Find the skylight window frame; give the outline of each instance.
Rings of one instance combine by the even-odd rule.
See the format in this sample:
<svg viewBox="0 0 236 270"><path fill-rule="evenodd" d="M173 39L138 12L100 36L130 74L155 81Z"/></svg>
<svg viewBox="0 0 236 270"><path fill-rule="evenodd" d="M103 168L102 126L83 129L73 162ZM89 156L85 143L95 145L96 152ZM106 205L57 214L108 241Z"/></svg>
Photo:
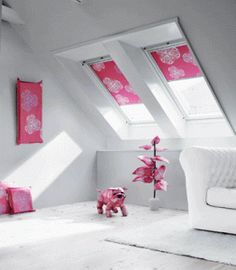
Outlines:
<svg viewBox="0 0 236 270"><path fill-rule="evenodd" d="M101 81L99 79L96 74L90 66L95 63L111 61L115 61L108 55L83 61L81 63L88 76L91 78L97 87L106 99L108 99L109 103L111 103L111 105L124 119L126 123L127 124L131 126L139 126L154 125L156 124L155 120L152 121L148 121L132 122L122 110L115 100L114 99L108 92L108 91ZM144 105L146 108L145 104ZM149 111L148 112L151 114Z"/></svg>
<svg viewBox="0 0 236 270"><path fill-rule="evenodd" d="M157 44L149 46L143 48L143 50L145 54L155 71L160 78L163 84L166 88L168 92L168 97L172 99L174 101L176 105L183 117L186 121L207 120L221 120L225 118L225 115L219 102L207 78L200 65L198 60L189 43L185 38L181 39L180 39L173 41ZM169 48L173 47L180 46L182 45L187 45L191 54L192 54L195 60L202 75L197 77L201 77L203 78L213 97L221 113L221 115L202 115L196 116L198 115L188 115L183 106L173 91L164 75L152 56L151 53L154 50L165 48ZM178 79L183 81L192 79L194 78L185 78L183 79Z"/></svg>

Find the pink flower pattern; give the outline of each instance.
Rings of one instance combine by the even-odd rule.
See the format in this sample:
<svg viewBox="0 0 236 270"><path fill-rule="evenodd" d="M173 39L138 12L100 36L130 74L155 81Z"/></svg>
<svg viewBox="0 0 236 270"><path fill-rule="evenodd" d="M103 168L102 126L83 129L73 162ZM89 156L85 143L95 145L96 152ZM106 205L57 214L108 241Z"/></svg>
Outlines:
<svg viewBox="0 0 236 270"><path fill-rule="evenodd" d="M168 68L169 74L172 79L177 80L185 76L185 73L183 69L180 69L174 66L172 66Z"/></svg>
<svg viewBox="0 0 236 270"><path fill-rule="evenodd" d="M125 85L124 89L125 87L125 91L128 91L126 92L131 93L136 94L134 90L131 85Z"/></svg>
<svg viewBox="0 0 236 270"><path fill-rule="evenodd" d="M125 105L129 104L129 100L128 97L123 96L118 94L118 95L115 96L116 99L119 105Z"/></svg>
<svg viewBox="0 0 236 270"><path fill-rule="evenodd" d="M104 68L105 70L105 66L103 62L97 62L99 63L95 63L92 65L93 69L99 72L103 70Z"/></svg>
<svg viewBox="0 0 236 270"><path fill-rule="evenodd" d="M38 99L36 95L31 93L30 90L24 90L26 91L22 92L21 96L22 102L22 106L23 110L27 111L28 113L33 107L37 107L38 103Z"/></svg>
<svg viewBox="0 0 236 270"><path fill-rule="evenodd" d="M158 50L154 50L150 52L151 55L155 63L156 63L166 80L169 81L187 78L192 78L202 76L201 72L194 57L191 52L187 45L180 45L176 47Z"/></svg>
<svg viewBox="0 0 236 270"><path fill-rule="evenodd" d="M120 70L113 60L108 61L100 62L99 61L99 65L103 64L105 68L97 68L96 63L90 65L91 68L107 90L109 91L109 93L119 105L137 104L141 103L141 100Z"/></svg>
<svg viewBox="0 0 236 270"><path fill-rule="evenodd" d="M105 78L104 78L103 82L107 87L110 92L114 93L118 93L123 87L123 86L120 81L116 80L113 80L107 77Z"/></svg>
<svg viewBox="0 0 236 270"><path fill-rule="evenodd" d="M191 53L189 51L188 53L184 53L182 56L184 62L194 64L192 65L197 65L195 60Z"/></svg>
<svg viewBox="0 0 236 270"><path fill-rule="evenodd" d="M35 115L31 114L32 115L27 116L26 120L25 131L30 135L37 131L39 131L41 128L41 124L40 120L37 119Z"/></svg>
<svg viewBox="0 0 236 270"><path fill-rule="evenodd" d="M171 48L165 49L161 49L156 51L160 57L160 60L164 63L169 65L173 64L176 60L180 58L180 53L178 49L179 48L173 47Z"/></svg>

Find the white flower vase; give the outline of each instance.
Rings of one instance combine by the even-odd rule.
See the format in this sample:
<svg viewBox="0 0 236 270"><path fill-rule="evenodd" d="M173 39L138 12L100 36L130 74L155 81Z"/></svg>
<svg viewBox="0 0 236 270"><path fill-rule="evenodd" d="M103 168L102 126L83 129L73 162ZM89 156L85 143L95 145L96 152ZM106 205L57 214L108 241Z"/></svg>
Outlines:
<svg viewBox="0 0 236 270"><path fill-rule="evenodd" d="M156 198L150 198L149 201L149 206L151 211L157 211L159 209L160 201L158 197L154 197Z"/></svg>

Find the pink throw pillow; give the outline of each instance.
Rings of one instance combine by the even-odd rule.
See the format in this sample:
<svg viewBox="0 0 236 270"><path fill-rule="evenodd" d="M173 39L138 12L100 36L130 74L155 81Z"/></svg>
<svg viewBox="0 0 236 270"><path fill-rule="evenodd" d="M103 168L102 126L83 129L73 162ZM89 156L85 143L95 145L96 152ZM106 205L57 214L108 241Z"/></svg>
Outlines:
<svg viewBox="0 0 236 270"><path fill-rule="evenodd" d="M9 214L10 212L10 208L8 200L8 196L7 192L8 186L5 184L1 182L0 183L0 215L3 214Z"/></svg>
<svg viewBox="0 0 236 270"><path fill-rule="evenodd" d="M20 187L11 187L7 189L7 190L9 198L9 202L11 210L11 214L15 214L19 213L30 212L34 211L32 203L32 199L31 192L30 188Z"/></svg>

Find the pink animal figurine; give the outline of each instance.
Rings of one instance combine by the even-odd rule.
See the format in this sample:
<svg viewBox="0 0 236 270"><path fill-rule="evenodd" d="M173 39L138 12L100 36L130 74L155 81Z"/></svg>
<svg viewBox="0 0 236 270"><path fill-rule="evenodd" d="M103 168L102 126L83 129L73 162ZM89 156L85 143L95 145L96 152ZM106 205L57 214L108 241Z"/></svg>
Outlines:
<svg viewBox="0 0 236 270"><path fill-rule="evenodd" d="M128 189L124 187L114 187L103 190L96 190L100 193L97 202L97 206L98 214L103 214L103 206L105 203L106 207L106 217L110 218L111 217L112 217L111 211L113 211L115 213L119 212L118 211L117 207L120 207L121 211L123 216L127 216L127 212L124 202L126 196L124 191Z"/></svg>

